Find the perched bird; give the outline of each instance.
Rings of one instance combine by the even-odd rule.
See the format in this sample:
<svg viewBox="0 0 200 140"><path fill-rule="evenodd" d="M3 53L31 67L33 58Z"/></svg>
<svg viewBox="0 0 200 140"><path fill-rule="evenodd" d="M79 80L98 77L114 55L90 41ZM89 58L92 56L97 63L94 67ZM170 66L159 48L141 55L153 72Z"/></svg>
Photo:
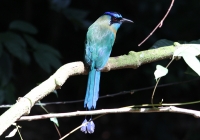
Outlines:
<svg viewBox="0 0 200 140"><path fill-rule="evenodd" d="M123 22L134 22L130 20L123 18L120 13L114 12L105 12L102 16L97 19L89 28L87 33L85 47L85 62L89 67L89 75L88 79L87 88L84 104L84 107L90 110L96 108L96 103L98 99L99 95L100 73L100 71L106 64L110 55L116 36L117 31ZM85 133L94 133L95 125L91 118L88 122L86 118L82 123L81 129L80 130Z"/></svg>
<svg viewBox="0 0 200 140"><path fill-rule="evenodd" d="M85 50L85 62L89 67L89 75L88 79L87 88L84 104L84 107L90 110L91 109L95 109L96 107L96 103L98 99L99 95L100 74L100 71L106 64L110 55L116 36L117 31L123 22L134 22L130 20L122 17L122 15L116 12L105 12L102 16L97 19L88 29L86 37Z"/></svg>

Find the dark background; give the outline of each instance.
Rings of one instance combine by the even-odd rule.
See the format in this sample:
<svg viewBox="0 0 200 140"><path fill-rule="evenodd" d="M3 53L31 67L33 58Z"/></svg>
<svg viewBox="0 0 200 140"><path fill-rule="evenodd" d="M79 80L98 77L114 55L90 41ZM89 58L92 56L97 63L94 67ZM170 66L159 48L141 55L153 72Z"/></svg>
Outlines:
<svg viewBox="0 0 200 140"><path fill-rule="evenodd" d="M165 39L185 42L199 39L200 29L199 11L200 4L200 0L176 0L169 14L162 27L157 30L141 47L137 46L152 30L161 20L168 9L171 2L170 0L128 0L118 1L112 0L108 1L104 0L48 0L0 0L0 32L4 32L8 30L8 25L15 20L20 20L28 22L37 28L39 32L33 37L39 41L51 45L60 52L62 56L61 61L64 64L76 61L83 61L84 49L84 42L87 29L94 21L106 11L116 11L122 14L126 18L133 20L135 24L123 24L119 30L117 36L111 56L117 56L126 54L130 51L140 51L149 49L158 39ZM116 139L159 140L200 140L200 120L189 115L170 113L158 113L140 114L134 113L130 114L112 114L106 115L94 121L96 126L94 134L85 134L79 131L75 132L65 139L73 140L86 139L90 140L95 139L112 140ZM155 67L158 63L164 66L171 60L165 60L144 65L136 69L128 69L112 71L101 75L100 96L108 94L113 94L122 91L142 88L155 85L154 74ZM26 94L39 83L43 81L57 70L53 68L51 73L46 72L38 66L34 59L31 59L31 65L26 65L13 57L13 77L11 81L15 86L16 89L14 95L15 99ZM159 102L163 99L165 103L173 103L194 101L200 99L199 90L199 80L194 82L166 87L157 89L154 100L155 104ZM53 93L43 99L41 102L70 101L84 99L87 81L87 75L80 75L78 76L70 77L58 92L58 98ZM45 120L17 122L22 127L21 132L24 140L53 140L59 138L53 123L47 119ZM115 108L132 105L150 103L152 89L140 92L98 100L97 109ZM169 83L191 79L196 77L185 74L187 67L183 59L172 63L169 69L169 74L161 80L160 84ZM59 129L62 135L66 134L81 124L85 117L83 116L67 118L59 118ZM51 105L44 107L50 112L59 113L83 110L83 102L78 103L61 105ZM30 115L46 114L39 106L34 106L31 111ZM200 110L199 105L194 105L182 106L186 108ZM11 127L3 134L2 139L15 127ZM10 140L19 139L18 133ZM1 104L9 104L6 100ZM6 109L0 109L2 114Z"/></svg>

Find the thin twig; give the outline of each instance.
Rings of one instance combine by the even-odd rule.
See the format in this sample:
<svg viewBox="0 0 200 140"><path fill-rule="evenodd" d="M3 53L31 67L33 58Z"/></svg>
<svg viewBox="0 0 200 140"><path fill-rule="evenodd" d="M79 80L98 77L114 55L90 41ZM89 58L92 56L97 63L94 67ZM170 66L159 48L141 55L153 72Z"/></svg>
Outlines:
<svg viewBox="0 0 200 140"><path fill-rule="evenodd" d="M54 125L59 136L61 139L61 134L56 124L54 122Z"/></svg>
<svg viewBox="0 0 200 140"><path fill-rule="evenodd" d="M108 98L122 95L129 94L133 94L133 93L146 90L152 89L156 86L151 86L149 87L142 88L131 90L118 92L118 93L103 95L105 96L100 96L99 99ZM79 103L85 101L83 100L75 100L73 101L64 101L54 102L38 103L34 104L37 105L46 106L49 105L53 105L68 104ZM200 79L199 77L196 78L184 81L179 82L175 82L166 84L158 85L157 88L169 86L175 86L173 85L183 84L195 81ZM0 105L0 108L8 108L14 105L9 104L11 105Z"/></svg>
<svg viewBox="0 0 200 140"><path fill-rule="evenodd" d="M19 130L20 127L16 124L17 125L15 125L19 135L21 140L23 140L22 136Z"/></svg>
<svg viewBox="0 0 200 140"><path fill-rule="evenodd" d="M158 86L159 80L160 82L161 77L159 78L158 79L154 88L153 91L151 98L151 102L153 106L153 98L155 94L155 92ZM171 61L170 61L166 67L166 68L170 67L168 66L173 62L174 58L173 57Z"/></svg>
<svg viewBox="0 0 200 140"><path fill-rule="evenodd" d="M153 100L155 93L156 90L159 82L160 80L160 79L159 77L153 90L153 92L151 98L151 104L153 105ZM153 106L153 107L154 107L155 106Z"/></svg>
<svg viewBox="0 0 200 140"><path fill-rule="evenodd" d="M18 100L17 101L14 105L2 114L1 113L0 120L1 123L0 128L0 135L2 135L5 130L22 116L29 113L34 104L48 95L53 91L56 89L62 88L61 87L69 77L77 75L86 74L87 74L87 72L86 68L83 63L83 62L78 61L80 62L74 62L66 64L62 66L52 75L47 79L37 86L28 92L25 96ZM131 51L128 55L118 56L120 57L109 58L108 62L104 68L101 70L107 72L111 70L123 69L128 68L137 68L142 65L148 63L154 62L155 61L162 60L167 58L171 58L175 48L174 46L165 46L167 47L163 47L151 50L139 52L133 52ZM145 55L142 56L144 57L139 57L139 56L144 53L148 53ZM138 57L137 61L134 60L137 55ZM151 57L152 53L153 51L154 56L153 58ZM126 61L129 60L131 61Z"/></svg>
<svg viewBox="0 0 200 140"><path fill-rule="evenodd" d="M175 0L172 0L172 1L169 8L167 12L163 18L159 23L147 37L137 46L140 46L153 34L158 27L161 28L161 26L162 26L165 19L169 13L173 5L174 1Z"/></svg>
<svg viewBox="0 0 200 140"><path fill-rule="evenodd" d="M55 128L59 136L60 138L61 136L61 134L56 124L53 122ZM40 101L39 100L39 104L42 109L47 113L49 114L48 110L43 106L42 106Z"/></svg>
<svg viewBox="0 0 200 140"><path fill-rule="evenodd" d="M96 110L88 111L80 111L64 113L54 113L41 115L29 116L25 116L21 117L18 121L28 121L44 119L52 118L57 117L55 118L66 117L72 117L76 116L91 115L107 114L116 113L145 113L162 112L174 112L176 111L169 111L170 107L166 107L152 108L140 108L124 107L125 108L109 109ZM187 112L188 110L189 109L185 109L185 111L179 112L177 110L176 113L182 113L192 115L196 117L200 117L200 111L191 110L189 111L191 112ZM192 111L194 112L192 114L191 111ZM151 104L150 106L152 106ZM156 106L155 104L154 106Z"/></svg>

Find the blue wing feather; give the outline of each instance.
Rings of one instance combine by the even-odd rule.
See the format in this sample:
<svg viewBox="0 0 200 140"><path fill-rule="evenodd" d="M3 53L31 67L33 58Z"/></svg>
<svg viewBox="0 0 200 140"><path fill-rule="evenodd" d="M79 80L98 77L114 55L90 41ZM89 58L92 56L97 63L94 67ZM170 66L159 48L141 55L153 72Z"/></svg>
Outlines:
<svg viewBox="0 0 200 140"><path fill-rule="evenodd" d="M102 20L102 18L100 19L99 19L89 27L87 34L87 40L85 46L85 62L90 66L90 70L88 78L88 82L86 94L84 103L84 107L88 108L89 110L93 108L96 108L96 103L98 99L99 95L100 74L100 70L105 66L109 58L112 48L115 39L116 31L110 27L108 23L104 24L105 20L105 19ZM108 17L108 16L103 16L103 18L109 18ZM110 20L108 19L107 19L107 23Z"/></svg>

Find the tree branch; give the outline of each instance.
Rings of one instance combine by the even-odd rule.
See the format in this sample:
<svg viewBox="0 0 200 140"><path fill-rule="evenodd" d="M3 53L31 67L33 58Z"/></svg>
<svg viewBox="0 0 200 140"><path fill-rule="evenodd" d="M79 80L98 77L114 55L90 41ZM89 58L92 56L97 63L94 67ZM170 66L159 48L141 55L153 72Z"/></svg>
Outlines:
<svg viewBox="0 0 200 140"><path fill-rule="evenodd" d="M174 3L174 0L172 0L169 8L168 9L168 10L165 15L155 28L153 30L140 44L137 45L140 46L155 32L158 27L161 28L165 19L169 13Z"/></svg>
<svg viewBox="0 0 200 140"><path fill-rule="evenodd" d="M122 113L145 113L162 112L166 112L179 113L191 115L197 118L199 118L200 116L200 111L193 110L180 108L173 106L168 106L170 107L151 108L133 108L129 107L114 109L104 109L100 110L84 111L80 111L65 113L53 113L42 115L29 116L25 116L21 117L18 121L28 121L44 119L64 117L82 116L83 115L96 115L105 114Z"/></svg>
<svg viewBox="0 0 200 140"><path fill-rule="evenodd" d="M74 62L66 64L61 67L48 79L33 89L22 98L21 98L9 109L3 114L0 117L0 135L13 123L16 121L23 115L29 114L30 110L34 104L38 101L42 99L54 90L60 88L70 76L76 75L87 74L87 70L84 66L83 62L79 61L80 62ZM128 55L126 55L115 57L110 58L107 64L103 70L101 71L108 71L117 69L132 68L138 68L140 65L168 58L171 58L175 48L174 46L166 46L168 47L163 47L156 49L148 50L139 52L135 52L131 51Z"/></svg>

